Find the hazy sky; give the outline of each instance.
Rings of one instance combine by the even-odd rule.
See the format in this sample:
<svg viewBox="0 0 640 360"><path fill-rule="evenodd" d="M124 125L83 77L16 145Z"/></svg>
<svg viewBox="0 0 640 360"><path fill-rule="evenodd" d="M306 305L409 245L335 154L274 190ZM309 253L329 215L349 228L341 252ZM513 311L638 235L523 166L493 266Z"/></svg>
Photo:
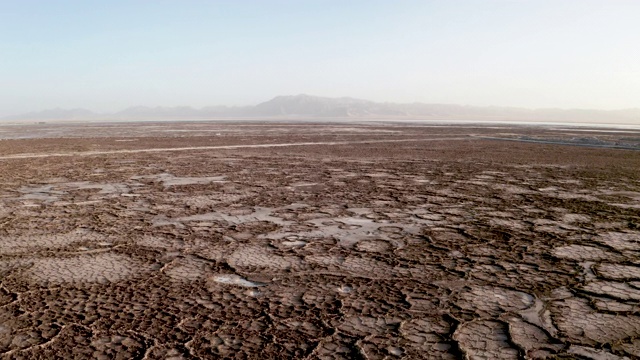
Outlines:
<svg viewBox="0 0 640 360"><path fill-rule="evenodd" d="M640 0L328 0L124 1L0 0L0 116L55 107L110 111L136 105L252 105L278 95L304 93L325 96L349 96L380 101L446 103L535 107L627 108L640 106Z"/></svg>

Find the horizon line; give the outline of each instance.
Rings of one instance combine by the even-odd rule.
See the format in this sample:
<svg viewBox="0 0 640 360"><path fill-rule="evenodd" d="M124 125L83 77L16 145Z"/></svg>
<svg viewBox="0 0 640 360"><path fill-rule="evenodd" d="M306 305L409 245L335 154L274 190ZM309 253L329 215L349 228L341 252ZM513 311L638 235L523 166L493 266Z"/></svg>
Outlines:
<svg viewBox="0 0 640 360"><path fill-rule="evenodd" d="M197 110L204 110L208 108L225 108L234 109L249 108L273 101L279 98L288 98L305 97L329 100L335 100L346 99L367 102L374 104L389 105L419 105L446 106L453 106L466 108L507 109L530 111L543 111L547 110L562 111L587 111L608 112L631 111L640 111L640 106L610 109L583 107L528 107L497 105L476 105L456 103L445 103L416 101L412 102L376 101L348 96L328 97L330 96L311 95L303 93L295 95L277 95L268 100L253 104L241 105L229 105L221 104L200 106L186 105L133 105L122 108L120 110L98 111L83 107L62 107L58 106L12 114L0 117L0 119L9 119L16 117L25 116L50 111L88 111L95 115L109 116L117 114L124 111L137 108L150 109L177 109L181 108Z"/></svg>

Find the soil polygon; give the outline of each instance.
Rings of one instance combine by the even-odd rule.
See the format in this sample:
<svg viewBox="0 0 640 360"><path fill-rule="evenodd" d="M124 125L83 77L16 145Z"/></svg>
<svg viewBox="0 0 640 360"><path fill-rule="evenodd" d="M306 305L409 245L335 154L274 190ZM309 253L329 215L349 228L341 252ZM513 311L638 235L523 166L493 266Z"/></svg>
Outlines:
<svg viewBox="0 0 640 360"><path fill-rule="evenodd" d="M0 359L214 359L218 358L311 359L514 359L532 358L630 359L640 357L640 152L616 133L590 129L597 143L574 142L582 133L575 128L372 122L194 122L174 123L1 125L0 159Z"/></svg>

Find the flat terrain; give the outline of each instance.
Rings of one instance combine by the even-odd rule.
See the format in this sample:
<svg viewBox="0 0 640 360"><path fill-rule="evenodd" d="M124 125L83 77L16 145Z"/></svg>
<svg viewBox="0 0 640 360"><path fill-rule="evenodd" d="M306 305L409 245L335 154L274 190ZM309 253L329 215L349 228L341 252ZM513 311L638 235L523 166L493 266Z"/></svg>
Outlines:
<svg viewBox="0 0 640 360"><path fill-rule="evenodd" d="M184 123L0 125L0 358L7 359L211 359L220 358L397 359L492 359L563 358L607 359L640 358L640 130L540 127L362 123L339 124L317 123L198 122Z"/></svg>

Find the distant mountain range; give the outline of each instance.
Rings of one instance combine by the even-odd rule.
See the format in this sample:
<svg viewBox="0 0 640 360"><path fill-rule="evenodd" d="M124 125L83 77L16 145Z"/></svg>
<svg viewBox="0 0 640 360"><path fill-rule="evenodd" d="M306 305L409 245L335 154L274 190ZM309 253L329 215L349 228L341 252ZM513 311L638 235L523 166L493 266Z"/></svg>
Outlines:
<svg viewBox="0 0 640 360"><path fill-rule="evenodd" d="M333 98L304 95L280 96L254 106L233 107L221 106L214 106L197 109L190 107L134 107L110 114L100 114L84 109L54 109L1 118L8 121L47 121L60 120L83 121L116 120L191 120L233 118L281 118L388 119L464 120L511 121L589 122L632 124L640 124L640 109L613 110L555 109L529 109L506 107L486 107L438 104L412 103L405 104L391 103L381 103L345 97Z"/></svg>

